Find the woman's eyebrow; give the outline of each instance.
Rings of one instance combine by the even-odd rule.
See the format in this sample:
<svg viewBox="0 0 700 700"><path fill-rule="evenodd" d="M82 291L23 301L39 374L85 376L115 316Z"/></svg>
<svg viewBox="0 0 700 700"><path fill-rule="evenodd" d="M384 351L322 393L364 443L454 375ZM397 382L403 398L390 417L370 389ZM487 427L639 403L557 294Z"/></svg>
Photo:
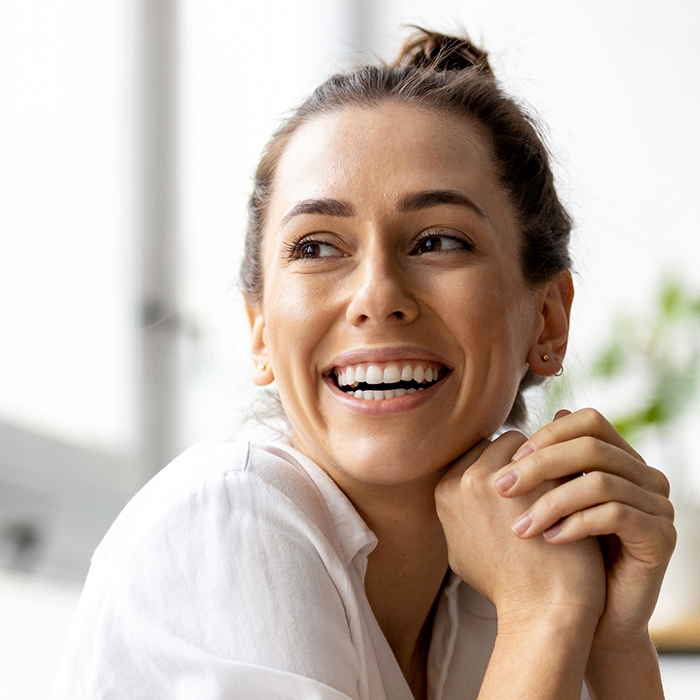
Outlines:
<svg viewBox="0 0 700 700"><path fill-rule="evenodd" d="M466 207L471 209L484 218L488 218L484 211L465 195L455 190L447 190L438 189L421 191L405 194L399 199L398 208L401 212L415 211L445 204L454 204ZM348 218L356 215L355 207L349 202L330 198L309 198L296 203L283 217L280 226L284 226L293 217L306 214Z"/></svg>
<svg viewBox="0 0 700 700"><path fill-rule="evenodd" d="M303 200L294 205L285 215L282 220L280 226L284 225L292 218L299 215L308 214L312 214L339 217L350 217L355 216L355 209L353 205L345 201L328 198L313 198Z"/></svg>
<svg viewBox="0 0 700 700"><path fill-rule="evenodd" d="M398 209L403 212L420 210L444 204L454 204L466 207L471 209L484 218L488 218L485 212L470 199L466 195L454 190L439 190L428 190L411 193L402 196L399 200Z"/></svg>

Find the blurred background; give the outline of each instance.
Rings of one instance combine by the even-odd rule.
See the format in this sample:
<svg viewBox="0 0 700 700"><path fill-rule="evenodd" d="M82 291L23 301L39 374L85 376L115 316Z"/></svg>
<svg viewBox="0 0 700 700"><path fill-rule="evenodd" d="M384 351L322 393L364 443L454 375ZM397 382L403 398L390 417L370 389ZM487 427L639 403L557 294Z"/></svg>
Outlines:
<svg viewBox="0 0 700 700"><path fill-rule="evenodd" d="M551 418L554 408L594 405L611 417L642 454L671 477L680 539L653 623L669 699L700 698L700 416L700 247L699 224L700 4L692 0L431 0L258 0L254 3L218 0L0 0L0 547L0 696L16 700L46 698L94 547L128 498L177 453L195 441L236 438L255 393L250 377L246 320L236 283L250 178L262 148L282 116L326 76L373 56L391 58L412 24L445 31L465 29L490 52L493 67L508 90L540 117L555 161L559 190L575 219L574 251L577 290L570 347L562 379L532 398L532 428Z"/></svg>

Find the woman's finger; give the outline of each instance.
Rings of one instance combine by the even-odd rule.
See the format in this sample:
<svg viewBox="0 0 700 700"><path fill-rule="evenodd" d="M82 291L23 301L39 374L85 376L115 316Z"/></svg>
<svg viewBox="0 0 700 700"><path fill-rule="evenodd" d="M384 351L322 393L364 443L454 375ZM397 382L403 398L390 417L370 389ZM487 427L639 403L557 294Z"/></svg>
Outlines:
<svg viewBox="0 0 700 700"><path fill-rule="evenodd" d="M510 431L500 436L492 442L485 438L481 440L454 462L441 479L436 488L435 497L441 503L446 504L452 499L459 499L459 493L466 470L475 475L486 471L488 477L502 466L510 461L514 453L526 439L525 435L517 431Z"/></svg>
<svg viewBox="0 0 700 700"><path fill-rule="evenodd" d="M455 480L459 480L464 472L476 462L481 456L484 451L492 444L490 440L483 438L459 458L453 462L443 478L443 481L448 482Z"/></svg>
<svg viewBox="0 0 700 700"><path fill-rule="evenodd" d="M501 494L510 497L522 495L546 480L561 479L584 473L597 471L617 475L645 489L667 497L670 489L668 479L658 470L648 466L617 446L591 436L575 437L564 443L556 443L529 453L517 461L502 468L496 476L494 482L497 489Z"/></svg>
<svg viewBox="0 0 700 700"><path fill-rule="evenodd" d="M515 523L513 529L522 538L531 538L544 532L562 520L576 513L609 502L621 503L644 513L673 520L674 510L669 500L616 475L603 472L590 472L560 485L542 495Z"/></svg>
<svg viewBox="0 0 700 700"><path fill-rule="evenodd" d="M572 413L570 412L558 411L554 421L546 425L535 433L520 449L513 459L517 461L531 452L551 445L568 441L578 437L590 436L615 446L626 452L639 461L644 462L642 458L624 439L609 421L595 409L585 408Z"/></svg>
<svg viewBox="0 0 700 700"><path fill-rule="evenodd" d="M667 518L650 515L625 504L616 502L608 502L589 509L578 511L545 532L543 537L550 543L561 544L576 541L589 536L617 535L621 541L623 549L650 568L666 564L676 542L676 532L672 522Z"/></svg>

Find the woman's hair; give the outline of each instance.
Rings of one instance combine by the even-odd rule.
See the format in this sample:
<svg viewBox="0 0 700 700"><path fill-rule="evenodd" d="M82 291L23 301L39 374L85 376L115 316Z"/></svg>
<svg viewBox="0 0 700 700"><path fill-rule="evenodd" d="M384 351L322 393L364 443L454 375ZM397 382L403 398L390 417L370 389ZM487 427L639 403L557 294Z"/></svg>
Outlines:
<svg viewBox="0 0 700 700"><path fill-rule="evenodd" d="M471 125L478 124L486 134L496 172L513 208L520 233L520 264L526 282L533 286L549 280L571 265L568 249L571 220L556 194L547 150L532 118L499 88L485 53L466 38L459 38L419 29L406 43L393 64L369 65L330 77L283 123L270 140L255 173L253 192L248 203L248 224L240 276L243 292L249 304L256 306L261 302L264 281L261 258L263 229L279 160L291 138L300 127L318 116L338 112L348 107L373 108L390 101L448 113L464 119ZM543 380L528 369L506 423L515 426L525 421L526 413L522 390Z"/></svg>

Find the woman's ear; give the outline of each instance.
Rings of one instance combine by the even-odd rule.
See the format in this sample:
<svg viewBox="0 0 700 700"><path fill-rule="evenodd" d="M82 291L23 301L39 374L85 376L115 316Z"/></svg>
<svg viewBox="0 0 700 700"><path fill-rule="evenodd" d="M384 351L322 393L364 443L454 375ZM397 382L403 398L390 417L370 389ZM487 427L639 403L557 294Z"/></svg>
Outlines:
<svg viewBox="0 0 700 700"><path fill-rule="evenodd" d="M568 339L570 314L574 293L572 275L568 269L558 274L556 278L542 286L540 290L540 329L539 334L529 352L527 360L530 367L535 374L542 376L553 376L562 370Z"/></svg>
<svg viewBox="0 0 700 700"><path fill-rule="evenodd" d="M269 354L266 326L262 312L257 310L246 300L245 303L246 311L251 329L251 356L253 363L253 371L252 378L254 383L259 386L263 386L271 384L274 380L274 375Z"/></svg>

